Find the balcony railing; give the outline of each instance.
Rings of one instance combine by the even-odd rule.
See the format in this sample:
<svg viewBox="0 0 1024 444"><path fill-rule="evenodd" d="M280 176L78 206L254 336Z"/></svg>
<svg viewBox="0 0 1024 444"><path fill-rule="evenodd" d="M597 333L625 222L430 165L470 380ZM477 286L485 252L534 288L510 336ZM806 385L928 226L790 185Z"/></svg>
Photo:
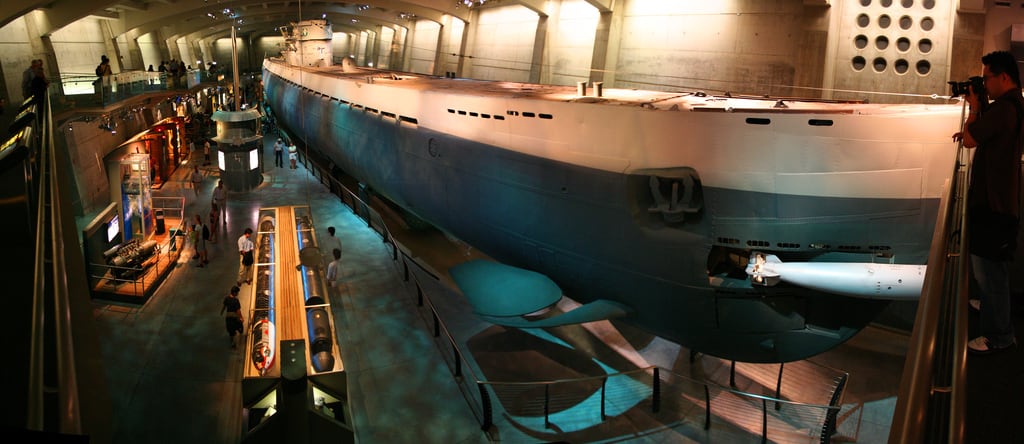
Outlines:
<svg viewBox="0 0 1024 444"><path fill-rule="evenodd" d="M214 82L231 77L222 72L209 73L209 71L191 70L175 77L168 72L126 71L114 74L102 80L91 74L69 74L61 77L60 82L64 93L63 100L54 103L55 110L109 105L141 94L165 91L186 91L203 83Z"/></svg>

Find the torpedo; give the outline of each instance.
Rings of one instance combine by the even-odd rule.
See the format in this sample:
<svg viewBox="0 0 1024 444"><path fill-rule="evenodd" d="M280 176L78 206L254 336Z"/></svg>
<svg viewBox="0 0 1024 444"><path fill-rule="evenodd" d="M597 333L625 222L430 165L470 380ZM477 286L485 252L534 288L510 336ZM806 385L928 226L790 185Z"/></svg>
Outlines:
<svg viewBox="0 0 1024 444"><path fill-rule="evenodd" d="M910 265L871 263L824 263L796 262L784 263L774 254L755 253L751 257L745 272L750 276L751 283L763 286L773 286L782 282L831 293L859 298L887 300L917 300L921 294L926 269L926 265Z"/></svg>

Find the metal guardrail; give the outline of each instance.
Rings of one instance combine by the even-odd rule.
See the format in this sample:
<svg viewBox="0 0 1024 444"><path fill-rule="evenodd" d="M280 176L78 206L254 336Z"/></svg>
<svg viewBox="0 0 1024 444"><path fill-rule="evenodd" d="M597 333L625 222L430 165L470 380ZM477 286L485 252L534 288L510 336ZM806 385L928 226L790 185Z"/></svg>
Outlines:
<svg viewBox="0 0 1024 444"><path fill-rule="evenodd" d="M969 257L966 253L969 241L966 228L966 202L972 155L960 142L958 147L957 160L940 204L932 239L926 274L902 375L889 439L889 443L959 443L965 440L966 378L967 306ZM961 113L961 133L966 115Z"/></svg>
<svg viewBox="0 0 1024 444"><path fill-rule="evenodd" d="M105 80L98 80L95 75L78 74L62 75L60 81L64 94L54 105L54 111L94 106L104 106L147 93L173 91L186 91L203 83L215 83L226 77L221 72L211 73L207 71L193 70L178 76L173 76L167 72L127 71L111 75Z"/></svg>
<svg viewBox="0 0 1024 444"><path fill-rule="evenodd" d="M705 431L711 427L713 393L730 393L752 405L760 405L762 442L768 442L768 424L772 416L768 404L774 403L776 412L785 408L787 420L807 419L808 428L812 425L820 442L828 443L836 428L836 419L841 408L840 401L849 375L844 372L837 380L828 405L805 403L741 391L709 381L700 381L657 366L652 366L604 375L570 379L522 382L504 381L489 381L477 375L470 366L463 365L464 355L453 335L441 319L437 309L414 273L410 273L406 260L411 258L402 252L382 216L370 205L332 176L330 170L317 164L307 155L300 159L315 178L337 196L357 215L367 221L368 226L382 236L382 240L391 245L392 259L397 262L401 256L404 279L415 281L417 306L425 308L433 328L433 335L449 348L451 363L453 374L485 432L493 427L494 403L491 398L501 398L502 390L512 387L543 387L544 395L535 414L543 414L545 427L550 427L549 417L553 406L566 398L579 398L579 395L560 393L552 394L552 388L584 384L595 381L601 381L600 420L605 421L609 395L606 382L618 378L630 378L642 374L650 378L649 392L644 392L642 400L649 403L653 413L659 413L666 393L672 393L684 384L702 388L705 408Z"/></svg>
<svg viewBox="0 0 1024 444"><path fill-rule="evenodd" d="M101 353L93 328L87 274L70 199L72 188L70 166L57 150L54 139L51 105L52 88L38 103L38 136L29 147L38 160L32 165L36 187L27 193L37 193L35 215L30 216L35 227L34 275L18 279L34 279L31 320L28 383L24 388L27 392L26 405L13 406L13 410L23 409L27 414L25 429L56 435L89 437L97 442L108 442L110 438L110 403L105 390L105 378L101 362L94 357Z"/></svg>

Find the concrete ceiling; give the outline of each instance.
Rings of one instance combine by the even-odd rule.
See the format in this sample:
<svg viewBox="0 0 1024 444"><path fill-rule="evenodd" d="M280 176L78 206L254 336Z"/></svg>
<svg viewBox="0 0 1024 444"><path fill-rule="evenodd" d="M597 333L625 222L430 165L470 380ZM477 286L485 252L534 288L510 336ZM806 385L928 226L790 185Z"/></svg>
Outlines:
<svg viewBox="0 0 1024 444"><path fill-rule="evenodd" d="M222 30L229 29L230 23L241 21L239 25L243 34L278 34L276 28L298 20L319 18L325 15L333 23L363 29L372 29L378 26L410 26L413 20L427 20L442 23L446 15L468 22L471 14L471 8L464 5L462 0L360 0L356 1L226 0L6 0L0 3L0 27L34 10L38 10L43 18L37 22L39 35L47 35L82 18L91 17L107 20L116 37L123 36L134 38L159 30L163 38L202 38L220 35ZM487 0L482 7L522 5L544 16L544 0ZM605 9L612 0L587 0L601 9Z"/></svg>

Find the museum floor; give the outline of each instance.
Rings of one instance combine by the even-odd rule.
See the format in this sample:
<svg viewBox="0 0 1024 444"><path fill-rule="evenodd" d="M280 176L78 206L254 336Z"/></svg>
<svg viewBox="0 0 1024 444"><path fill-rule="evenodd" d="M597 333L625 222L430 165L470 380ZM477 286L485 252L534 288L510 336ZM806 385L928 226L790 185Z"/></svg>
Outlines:
<svg viewBox="0 0 1024 444"><path fill-rule="evenodd" d="M230 193L226 226L218 227L220 241L209 246L209 266L200 269L187 249L180 257L178 266L148 301L141 305L93 301L113 410L112 426L114 442L181 443L237 443L243 439L241 391L243 349L230 349L219 308L237 276L238 262L235 241L246 227L255 227L258 207L309 205L320 237L329 225L336 227L344 246L343 286L331 304L349 385L349 406L357 443L588 442L760 442L759 409L716 414L710 430L703 430L703 410L671 412L658 415L624 415L603 425L553 417L553 427L496 408L495 427L487 433L480 431L480 414L451 373L451 360L433 336L433 324L417 305L417 279L430 301L440 306L445 327L467 355L465 364L476 374L529 377L531 370L549 376L568 362L598 361L617 370L649 363L702 376L724 385L728 383L728 363L702 355L692 364L686 350L656 338L647 338L642 348L633 347L637 333L608 322L582 327L523 333L486 324L473 317L469 308L430 275L443 276L446 266L481 255L473 249L433 233L395 232L417 263L409 266L411 277L407 282L402 261L392 260L392 247L304 169L274 168L268 143L263 157L269 162L262 185L248 193ZM905 334L871 326L846 344L807 363L785 366L791 378L800 377L802 367L837 369L850 373L834 442L879 443L887 439L907 342ZM999 355L969 358L968 442L1024 442L1020 418L1024 417L1024 351L1019 347ZM206 214L216 173L209 169L199 197L183 187L184 168L155 195L186 196L188 214ZM770 442L817 442L813 430L779 430L775 424L769 430ZM740 367L741 389L759 384L764 375L774 375L777 367ZM1024 333L1024 316L1016 315L1017 330ZM569 343L570 347L548 347L553 343Z"/></svg>

